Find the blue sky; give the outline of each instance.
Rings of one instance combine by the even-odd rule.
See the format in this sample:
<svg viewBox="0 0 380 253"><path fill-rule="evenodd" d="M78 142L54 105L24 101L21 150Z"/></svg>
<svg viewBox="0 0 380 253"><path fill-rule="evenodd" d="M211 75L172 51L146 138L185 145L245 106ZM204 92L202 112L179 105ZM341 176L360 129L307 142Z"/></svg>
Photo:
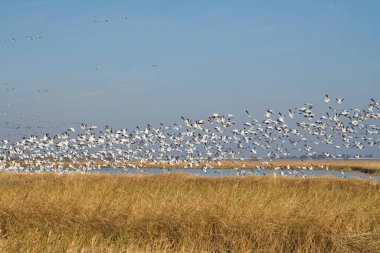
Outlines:
<svg viewBox="0 0 380 253"><path fill-rule="evenodd" d="M380 1L217 1L205 0L183 1L119 1L93 0L89 1L19 0L0 0L0 113L0 122L34 123L63 128L81 122L128 128L148 123L177 122L181 114L193 118L204 118L214 112L241 114L247 109L255 116L261 119L264 110L270 107L278 111L302 105L307 102L322 106L324 93L334 97L344 97L348 106L357 107L366 105L371 97L380 99ZM24 36L33 36L32 41Z"/></svg>

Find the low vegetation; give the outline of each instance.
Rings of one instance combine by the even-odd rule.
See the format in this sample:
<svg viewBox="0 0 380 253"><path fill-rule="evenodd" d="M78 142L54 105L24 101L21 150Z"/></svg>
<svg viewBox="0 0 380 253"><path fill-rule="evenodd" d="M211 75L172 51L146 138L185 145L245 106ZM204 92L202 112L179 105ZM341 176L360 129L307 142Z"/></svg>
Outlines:
<svg viewBox="0 0 380 253"><path fill-rule="evenodd" d="M376 181L353 179L348 180L333 178L289 178L266 176L211 178L185 174L147 175L122 175L70 174L65 175L47 174L11 174L1 173L0 178L0 251L5 252L184 252L380 252L380 184Z"/></svg>

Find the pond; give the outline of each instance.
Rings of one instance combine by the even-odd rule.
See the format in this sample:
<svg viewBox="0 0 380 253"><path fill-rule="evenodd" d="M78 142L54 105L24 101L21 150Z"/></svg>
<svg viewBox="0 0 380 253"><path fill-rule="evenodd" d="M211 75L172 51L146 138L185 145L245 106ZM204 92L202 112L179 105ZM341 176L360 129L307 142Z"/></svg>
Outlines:
<svg viewBox="0 0 380 253"><path fill-rule="evenodd" d="M364 173L358 172L349 172L326 170L296 170L288 169L280 170L256 169L252 170L248 169L206 169L208 170L186 168L182 169L169 169L147 168L142 169L130 168L103 168L99 169L94 169L89 171L89 173L97 173L120 174L154 174L177 173L188 173L198 175L215 177L234 176L264 175L274 175L279 176L298 177L321 176L329 176L341 178L354 178L373 179L380 180L380 176L376 176Z"/></svg>

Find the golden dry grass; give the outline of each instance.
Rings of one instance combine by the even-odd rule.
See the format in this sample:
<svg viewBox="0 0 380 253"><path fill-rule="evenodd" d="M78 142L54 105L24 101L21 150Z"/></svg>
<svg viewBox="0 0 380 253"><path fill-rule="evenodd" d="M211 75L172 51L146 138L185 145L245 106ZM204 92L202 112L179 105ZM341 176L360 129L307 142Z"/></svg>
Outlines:
<svg viewBox="0 0 380 253"><path fill-rule="evenodd" d="M302 179L290 178L277 178L272 176L240 178L236 177L212 178L183 174L153 175L82 175L74 174L61 176L54 174L4 174L0 175L0 251L5 252L182 252L380 252L380 186L378 182L355 179L313 178Z"/></svg>

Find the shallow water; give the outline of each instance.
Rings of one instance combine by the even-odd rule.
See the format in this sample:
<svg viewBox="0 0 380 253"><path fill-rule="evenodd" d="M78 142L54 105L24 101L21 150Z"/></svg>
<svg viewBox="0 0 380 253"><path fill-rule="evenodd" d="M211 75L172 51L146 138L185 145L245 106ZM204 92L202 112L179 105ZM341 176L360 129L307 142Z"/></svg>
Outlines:
<svg viewBox="0 0 380 253"><path fill-rule="evenodd" d="M326 170L269 170L263 169L259 170L257 169L251 170L241 169L237 170L233 169L209 169L205 170L199 169L167 169L147 168L143 169L127 168L102 168L100 169L95 169L88 171L91 173L97 173L120 174L154 174L177 173L187 173L205 176L217 177L232 176L238 176L261 175L272 175L294 177L324 176L329 176L341 178L356 178L371 179L380 180L380 176L375 176L364 173L358 172L345 172Z"/></svg>

